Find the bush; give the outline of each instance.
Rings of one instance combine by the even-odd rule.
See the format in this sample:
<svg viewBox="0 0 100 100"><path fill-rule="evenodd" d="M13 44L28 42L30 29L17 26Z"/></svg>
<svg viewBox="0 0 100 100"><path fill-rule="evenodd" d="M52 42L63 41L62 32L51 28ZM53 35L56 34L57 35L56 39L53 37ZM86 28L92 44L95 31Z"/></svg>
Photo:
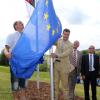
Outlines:
<svg viewBox="0 0 100 100"><path fill-rule="evenodd" d="M49 71L48 65L46 61L44 61L44 63L39 65L39 70L45 72Z"/></svg>
<svg viewBox="0 0 100 100"><path fill-rule="evenodd" d="M8 66L9 65L9 61L8 60L5 56L3 50L2 51L0 55L0 65Z"/></svg>

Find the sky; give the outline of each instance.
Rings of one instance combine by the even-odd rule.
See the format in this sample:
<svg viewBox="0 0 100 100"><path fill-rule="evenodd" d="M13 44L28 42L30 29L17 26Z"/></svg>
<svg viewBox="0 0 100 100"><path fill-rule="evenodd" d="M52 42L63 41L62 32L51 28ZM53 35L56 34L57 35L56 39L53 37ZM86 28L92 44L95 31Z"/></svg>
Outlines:
<svg viewBox="0 0 100 100"><path fill-rule="evenodd" d="M69 39L72 42L76 40L80 41L80 45L79 50L83 50L88 48L90 45L94 45L98 50L100 47L100 12L99 13L100 5L100 0L53 0L53 2L56 13L60 20L62 24L62 28L69 28L71 32ZM25 1L26 0L1 0L0 5L0 51L4 48L5 42L8 35L14 32L13 26L13 22L17 20L21 20L24 24L25 26L28 21L30 16L32 15L28 14L32 12L32 7L28 5Z"/></svg>

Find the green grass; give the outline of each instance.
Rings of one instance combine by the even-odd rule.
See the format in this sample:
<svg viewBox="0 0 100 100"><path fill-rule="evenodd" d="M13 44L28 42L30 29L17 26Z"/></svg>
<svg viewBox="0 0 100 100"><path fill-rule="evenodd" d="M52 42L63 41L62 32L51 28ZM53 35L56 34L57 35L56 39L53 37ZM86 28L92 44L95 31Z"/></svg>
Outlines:
<svg viewBox="0 0 100 100"><path fill-rule="evenodd" d="M10 85L10 78L9 67L6 67L0 66L0 100L13 100L12 97ZM46 72L40 72L39 76L40 76L39 80L45 82L50 82L50 73ZM84 92L83 85L81 84L77 84L79 85L76 85L75 93L78 97L79 96L83 97L84 96ZM100 100L100 87L97 87L97 97L98 99L96 100ZM36 71L30 79L31 80L37 80L37 73Z"/></svg>
<svg viewBox="0 0 100 100"><path fill-rule="evenodd" d="M4 67L0 66L0 100L13 100L12 97L10 86L10 81L9 68L8 67Z"/></svg>
<svg viewBox="0 0 100 100"><path fill-rule="evenodd" d="M79 96L84 97L84 91L83 84L77 84L75 90L75 94ZM97 87L97 100L100 100L100 87ZM91 95L91 91L89 91L90 93L90 97ZM91 90L91 87L90 88Z"/></svg>
<svg viewBox="0 0 100 100"><path fill-rule="evenodd" d="M40 72L39 75L39 77L40 75L39 80L45 82L50 82L50 77L49 79L50 76L48 72ZM37 80L37 76L38 78L37 73L36 71L30 79L31 80Z"/></svg>
<svg viewBox="0 0 100 100"><path fill-rule="evenodd" d="M10 78L9 67L6 67L0 66L0 100L13 100L12 97L11 90L10 85L11 87L10 82ZM50 82L50 78L48 77L50 77L49 74L50 73L44 72L40 72L39 75L40 76L39 80L45 82ZM37 73L36 71L30 79L31 80L37 80Z"/></svg>
<svg viewBox="0 0 100 100"><path fill-rule="evenodd" d="M0 72L9 73L9 67L0 66Z"/></svg>

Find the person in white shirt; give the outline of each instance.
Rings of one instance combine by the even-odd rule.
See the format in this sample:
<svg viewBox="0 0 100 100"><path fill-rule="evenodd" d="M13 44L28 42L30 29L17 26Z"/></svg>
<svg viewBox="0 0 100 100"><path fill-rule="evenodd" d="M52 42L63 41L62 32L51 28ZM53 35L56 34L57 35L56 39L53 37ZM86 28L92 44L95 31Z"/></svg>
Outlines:
<svg viewBox="0 0 100 100"><path fill-rule="evenodd" d="M22 22L20 21L15 21L13 25L14 28L16 32L14 32L14 33L9 35L7 38L5 46L4 53L7 59L10 59L12 55L11 54L11 53L17 42L21 35L24 28L24 26ZM20 88L25 88L25 79L21 78L18 78L14 75L12 71L11 66L10 67L11 79L11 87L12 91L15 91L19 89ZM8 64L10 65L10 63Z"/></svg>

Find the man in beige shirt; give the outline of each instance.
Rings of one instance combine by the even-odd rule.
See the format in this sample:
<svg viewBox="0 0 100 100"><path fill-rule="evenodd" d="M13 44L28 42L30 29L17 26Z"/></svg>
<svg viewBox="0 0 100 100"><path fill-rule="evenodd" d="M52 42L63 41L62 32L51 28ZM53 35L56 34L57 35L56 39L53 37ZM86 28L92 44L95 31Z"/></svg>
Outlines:
<svg viewBox="0 0 100 100"><path fill-rule="evenodd" d="M68 100L68 76L71 71L74 70L74 67L70 62L69 58L73 49L73 45L72 44L68 39L69 39L70 31L69 29L64 29L63 32L62 36L58 41L56 46L56 50L54 54L53 52L51 55L55 60L54 65L54 76L55 92L55 100L58 100L59 91L60 87L59 86L61 81L61 85L64 95L64 100Z"/></svg>

